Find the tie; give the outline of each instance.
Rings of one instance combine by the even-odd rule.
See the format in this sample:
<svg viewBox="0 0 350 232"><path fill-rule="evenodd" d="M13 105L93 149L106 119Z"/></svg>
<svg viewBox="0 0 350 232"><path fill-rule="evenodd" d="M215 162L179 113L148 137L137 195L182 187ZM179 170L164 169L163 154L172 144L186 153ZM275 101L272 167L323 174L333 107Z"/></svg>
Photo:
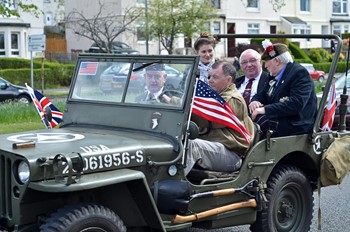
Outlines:
<svg viewBox="0 0 350 232"><path fill-rule="evenodd" d="M269 97L271 97L273 91L277 82L277 80L275 79L271 80L269 83L270 87L267 94L268 94Z"/></svg>
<svg viewBox="0 0 350 232"><path fill-rule="evenodd" d="M252 84L254 80L255 79L249 79L249 81L245 88L244 93L243 91L243 96L247 106L249 105L250 101L251 92Z"/></svg>
<svg viewBox="0 0 350 232"><path fill-rule="evenodd" d="M152 101L156 100L156 99L153 93L149 92L147 96L146 102L147 101Z"/></svg>

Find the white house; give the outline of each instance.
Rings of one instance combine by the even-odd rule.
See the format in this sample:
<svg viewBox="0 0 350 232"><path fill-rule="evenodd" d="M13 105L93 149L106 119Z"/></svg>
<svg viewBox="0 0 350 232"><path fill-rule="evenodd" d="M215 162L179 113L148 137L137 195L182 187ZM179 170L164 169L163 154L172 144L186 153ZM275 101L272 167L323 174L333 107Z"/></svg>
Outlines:
<svg viewBox="0 0 350 232"><path fill-rule="evenodd" d="M11 0L12 4L7 6L13 9L18 11L20 17L6 17L0 16L0 57L14 57L29 58L30 54L28 51L28 36L34 34L43 34L44 22L42 13L37 17L35 17L29 13L25 13L20 10L17 6L18 0ZM32 0L33 4L38 5L39 10L43 10L43 1L37 0ZM1 0L0 4L5 4Z"/></svg>

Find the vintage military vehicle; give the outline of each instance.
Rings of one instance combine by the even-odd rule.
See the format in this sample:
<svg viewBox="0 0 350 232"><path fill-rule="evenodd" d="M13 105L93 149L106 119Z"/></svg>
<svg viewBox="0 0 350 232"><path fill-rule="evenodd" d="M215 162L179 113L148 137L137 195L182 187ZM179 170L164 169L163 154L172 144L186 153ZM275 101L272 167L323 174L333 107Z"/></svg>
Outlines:
<svg viewBox="0 0 350 232"><path fill-rule="evenodd" d="M210 229L249 224L252 231L309 231L313 210L313 192L319 186L320 162L323 150L328 147L333 137L343 136L350 133L345 130L322 132L319 125L324 111L319 111L312 134L274 138L269 133L265 139L255 138L253 146L247 152L240 171L235 173L219 173L207 170L195 169L185 178L183 170L185 164L188 140L198 137L198 127L190 121L192 101L198 69L198 56L172 56L97 54L81 54L78 58L64 112L63 121L58 129L49 129L0 135L0 231L139 231L173 231L193 227ZM169 91L179 99L175 105L154 101L148 102L136 101L137 97L144 92L144 88L133 88L133 73L157 64L164 64L181 72L180 80L174 81ZM121 65L130 64L128 77L118 91L103 92L99 85L101 73L112 65ZM339 46L328 74L333 78L340 50ZM336 39L341 46L342 41L335 35L310 35L310 38ZM252 35L216 35L220 38L247 38ZM318 108L323 109L328 97L323 95ZM324 91L328 93L332 81L329 77ZM255 35L261 38L271 38L276 35ZM298 37L298 35L280 35L286 37ZM47 121L51 118L47 109Z"/></svg>

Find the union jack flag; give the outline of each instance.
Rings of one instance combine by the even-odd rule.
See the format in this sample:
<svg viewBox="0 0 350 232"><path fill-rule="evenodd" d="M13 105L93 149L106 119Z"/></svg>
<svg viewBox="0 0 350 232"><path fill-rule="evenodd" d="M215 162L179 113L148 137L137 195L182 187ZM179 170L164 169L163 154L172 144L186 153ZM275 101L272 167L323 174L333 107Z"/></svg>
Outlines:
<svg viewBox="0 0 350 232"><path fill-rule="evenodd" d="M225 126L233 129L239 132L245 139L248 144L251 136L245 127L240 121L235 114L227 102L214 90L208 85L202 81L198 80L195 93L192 110L193 113L204 118L205 119Z"/></svg>
<svg viewBox="0 0 350 232"><path fill-rule="evenodd" d="M63 113L53 105L49 99L44 96L39 92L26 84L26 86L35 106L44 125L49 129L53 128L59 124L62 120L63 116ZM45 116L46 110L48 106L51 110L52 114L52 120L48 121Z"/></svg>
<svg viewBox="0 0 350 232"><path fill-rule="evenodd" d="M325 131L330 131L333 125L336 108L337 104L336 99L337 97L336 92L335 83L333 83L330 93L326 109L325 110L322 125L322 130Z"/></svg>

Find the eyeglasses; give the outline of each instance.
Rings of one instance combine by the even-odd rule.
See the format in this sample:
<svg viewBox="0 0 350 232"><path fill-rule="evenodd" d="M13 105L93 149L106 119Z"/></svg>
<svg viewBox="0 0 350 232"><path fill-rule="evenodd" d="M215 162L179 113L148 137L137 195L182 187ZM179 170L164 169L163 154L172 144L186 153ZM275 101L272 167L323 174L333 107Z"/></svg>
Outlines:
<svg viewBox="0 0 350 232"><path fill-rule="evenodd" d="M160 80L163 76L160 74L146 74L146 78L150 80L151 78L152 80L152 78L156 80Z"/></svg>
<svg viewBox="0 0 350 232"><path fill-rule="evenodd" d="M240 64L243 65L247 65L248 63L252 63L251 64L255 63L261 59L251 58L253 59L246 60L241 62Z"/></svg>

